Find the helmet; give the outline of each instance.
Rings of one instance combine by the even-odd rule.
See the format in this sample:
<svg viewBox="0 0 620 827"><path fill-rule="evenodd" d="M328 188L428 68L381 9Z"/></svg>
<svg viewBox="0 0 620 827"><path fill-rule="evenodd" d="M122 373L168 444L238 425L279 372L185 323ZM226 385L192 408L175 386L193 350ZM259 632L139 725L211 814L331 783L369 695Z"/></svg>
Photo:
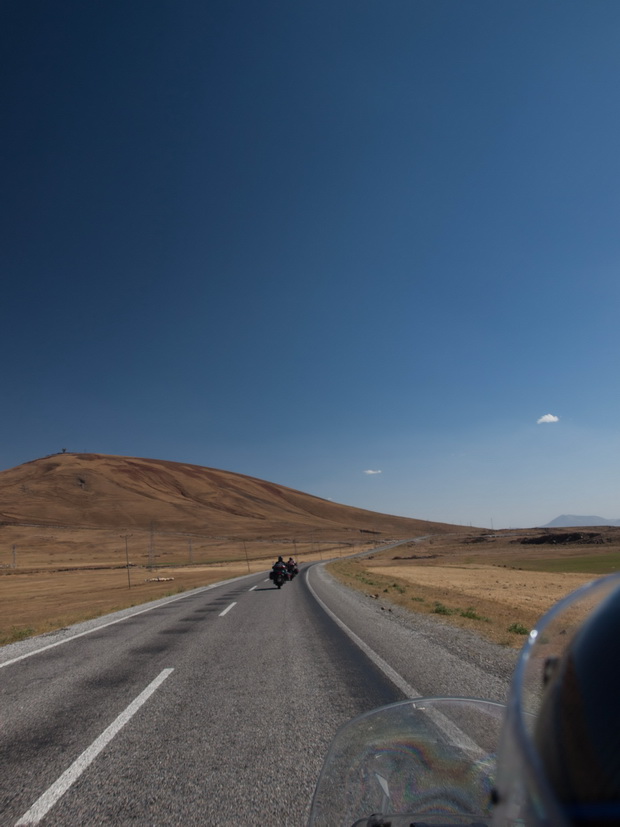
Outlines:
<svg viewBox="0 0 620 827"><path fill-rule="evenodd" d="M620 575L612 575L584 586L555 606L530 634L516 668L499 748L494 824L503 825L517 822L529 825L608 825L620 823L620 664L617 653L620 636Z"/></svg>

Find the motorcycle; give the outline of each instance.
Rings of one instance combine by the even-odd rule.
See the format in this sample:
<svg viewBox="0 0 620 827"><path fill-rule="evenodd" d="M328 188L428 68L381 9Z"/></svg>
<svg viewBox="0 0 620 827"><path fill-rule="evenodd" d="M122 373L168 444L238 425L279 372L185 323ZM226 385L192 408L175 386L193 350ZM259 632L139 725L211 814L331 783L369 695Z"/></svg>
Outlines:
<svg viewBox="0 0 620 827"><path fill-rule="evenodd" d="M287 571L289 580L293 580L295 576L299 573L298 567L296 565L294 566L287 566Z"/></svg>
<svg viewBox="0 0 620 827"><path fill-rule="evenodd" d="M279 590L285 581L289 579L286 570L282 569L275 569L270 572L269 577L274 583Z"/></svg>
<svg viewBox="0 0 620 827"><path fill-rule="evenodd" d="M385 706L355 718L338 730L326 757L312 801L309 827L482 827L486 825L525 825L533 823L567 827L571 824L545 776L535 738L537 722L547 720L541 712L545 688L582 625L612 593L620 588L620 575L615 574L585 585L555 605L529 634L516 666L507 704L472 698L416 698Z"/></svg>

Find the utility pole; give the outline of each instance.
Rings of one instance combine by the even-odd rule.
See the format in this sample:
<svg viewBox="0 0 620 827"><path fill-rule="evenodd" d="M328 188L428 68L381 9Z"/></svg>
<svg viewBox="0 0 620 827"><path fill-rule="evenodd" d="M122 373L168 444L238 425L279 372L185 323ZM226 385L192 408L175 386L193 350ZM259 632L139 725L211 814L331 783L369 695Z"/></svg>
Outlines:
<svg viewBox="0 0 620 827"><path fill-rule="evenodd" d="M245 554L248 571L248 573L251 573L249 561L246 544L244 540L243 542L243 546Z"/></svg>
<svg viewBox="0 0 620 827"><path fill-rule="evenodd" d="M192 541L189 537L188 542L189 560L190 564L193 563L193 556Z"/></svg>
<svg viewBox="0 0 620 827"><path fill-rule="evenodd" d="M128 535L124 535L125 543L126 559L126 563L128 583L128 587L130 590L131 586L130 575L130 570L128 554L128 538L133 535L129 534Z"/></svg>
<svg viewBox="0 0 620 827"><path fill-rule="evenodd" d="M154 564L154 525L151 521L150 528L150 538L148 560L148 565L149 569L152 569Z"/></svg>
<svg viewBox="0 0 620 827"><path fill-rule="evenodd" d="M16 567L16 546L14 543L12 546L12 568L15 569Z"/></svg>

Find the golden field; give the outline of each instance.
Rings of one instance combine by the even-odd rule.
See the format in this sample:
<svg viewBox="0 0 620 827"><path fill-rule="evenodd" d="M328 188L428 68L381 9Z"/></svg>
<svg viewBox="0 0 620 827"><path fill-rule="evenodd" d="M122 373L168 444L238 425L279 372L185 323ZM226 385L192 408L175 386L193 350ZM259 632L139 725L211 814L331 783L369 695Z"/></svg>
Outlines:
<svg viewBox="0 0 620 827"><path fill-rule="evenodd" d="M374 597L403 607L410 611L432 614L448 623L473 630L491 640L507 646L520 647L526 634L535 624L539 617L560 599L585 583L603 575L620 570L620 527L552 530L538 529L519 532L478 532L455 537L447 535L431 537L421 542L411 543L359 560L343 560L330 566L331 571L344 582ZM553 539L557 542L525 543L537 538Z"/></svg>
<svg viewBox="0 0 620 827"><path fill-rule="evenodd" d="M278 555L295 556L300 562L336 557L373 547L388 540L460 528L366 511L338 504L276 484L238 474L181 463L106 455L61 453L0 472L0 643L5 643L170 594L269 567Z"/></svg>
<svg viewBox="0 0 620 827"><path fill-rule="evenodd" d="M30 568L0 568L0 645L67 626L77 622L195 588L246 574L269 569L279 554L289 556L294 553L292 545L263 544L257 549L247 542L248 558L238 559L239 548L230 548L227 562L226 550L221 544L216 547L221 562L197 564L174 562L172 552L168 552L166 565L161 564L165 553L154 555L155 567L149 567L148 552L144 562L136 564L132 561L141 556L132 554L129 567L120 563L120 559L125 560L125 549L119 547L116 564L93 566L80 566L76 554L72 557L69 567L45 567L45 559L39 559L39 566L33 558ZM300 544L297 557L300 562L330 558L356 550L349 547L331 547L327 544L313 548Z"/></svg>

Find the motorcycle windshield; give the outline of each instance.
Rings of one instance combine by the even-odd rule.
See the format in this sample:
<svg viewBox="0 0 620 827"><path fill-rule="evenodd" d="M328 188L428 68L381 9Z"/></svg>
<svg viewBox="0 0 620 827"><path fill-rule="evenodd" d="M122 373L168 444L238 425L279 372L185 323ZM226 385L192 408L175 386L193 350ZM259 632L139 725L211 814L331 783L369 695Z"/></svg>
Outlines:
<svg viewBox="0 0 620 827"><path fill-rule="evenodd" d="M332 743L320 775L312 804L309 827L343 827L390 824L394 827L412 824L445 825L490 824L491 794L495 779L496 751L505 708L502 704L472 699L448 698L418 698L383 707L363 715L341 727Z"/></svg>
<svg viewBox="0 0 620 827"><path fill-rule="evenodd" d="M593 788L586 793L554 786L548 776L548 771L563 772L566 778L578 778L581 786L603 776L601 766L611 773L618 772L618 722L615 679L617 671L607 673L608 686L595 684L606 674L599 665L597 673L582 670L578 676L570 653L581 629L600 613L620 587L620 574L613 574L585 585L561 600L544 616L530 633L519 659L512 682L505 724L499 747L500 767L497 779L498 805L494 815L498 824L526 823L530 825L549 824L561 827L577 822L620 824L620 805L601 789ZM548 696L548 686L561 663L572 663L562 702L554 691ZM616 660L616 622L613 617L605 622L609 630L607 639L601 627L610 665ZM609 732L612 746L607 753L594 740L595 731L604 738ZM601 722L597 731L590 723L591 719ZM571 724L560 727L556 721L567 720ZM599 653L593 663L600 664L603 659ZM599 767L600 755L608 756ZM539 750L545 745L546 760ZM557 745L556 749L548 750L547 745ZM570 810L575 805L578 817ZM561 709L566 718L559 719ZM550 702L545 710L545 698ZM561 791L562 801L556 794Z"/></svg>

